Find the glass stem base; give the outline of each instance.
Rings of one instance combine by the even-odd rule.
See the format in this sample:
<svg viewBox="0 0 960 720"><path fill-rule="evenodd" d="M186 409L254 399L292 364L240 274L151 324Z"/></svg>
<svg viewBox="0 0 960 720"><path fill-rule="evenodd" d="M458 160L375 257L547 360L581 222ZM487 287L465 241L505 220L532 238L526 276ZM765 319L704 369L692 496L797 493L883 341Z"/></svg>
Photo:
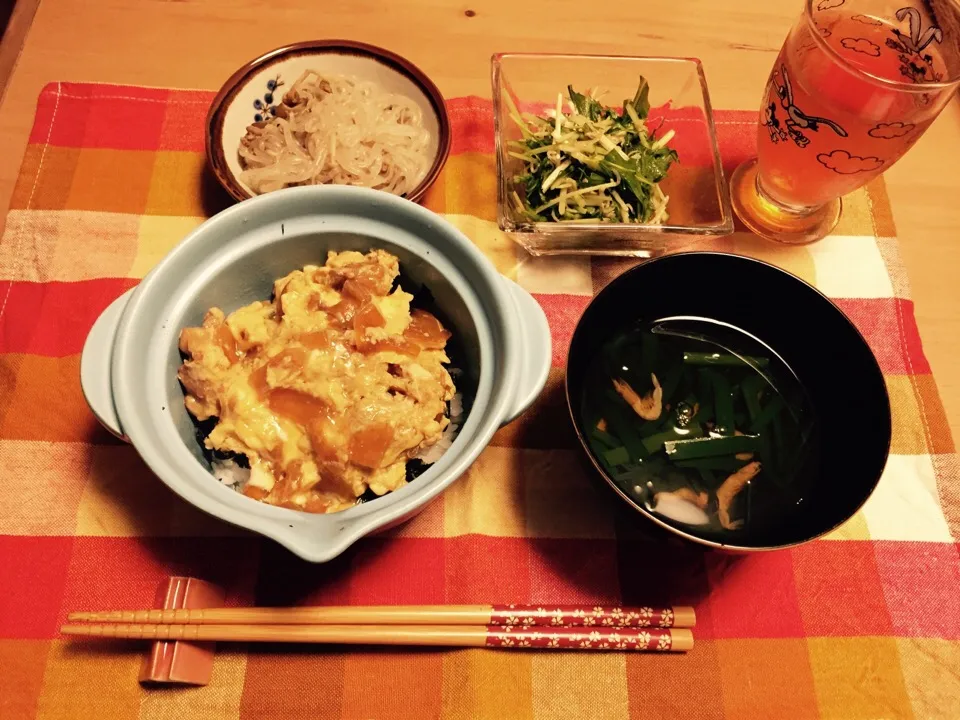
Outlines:
<svg viewBox="0 0 960 720"><path fill-rule="evenodd" d="M800 245L811 243L824 237L836 227L841 214L842 204L839 198L818 207L798 210L780 204L761 191L758 182L758 160L754 158L740 165L732 174L730 184L732 205L738 217L749 230L766 239L783 244Z"/></svg>

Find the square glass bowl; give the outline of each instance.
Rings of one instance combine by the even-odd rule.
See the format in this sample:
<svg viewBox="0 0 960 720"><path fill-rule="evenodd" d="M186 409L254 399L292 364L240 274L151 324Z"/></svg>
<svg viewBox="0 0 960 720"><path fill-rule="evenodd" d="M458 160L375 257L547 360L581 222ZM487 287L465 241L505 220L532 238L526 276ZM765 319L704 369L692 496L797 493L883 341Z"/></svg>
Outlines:
<svg viewBox="0 0 960 720"><path fill-rule="evenodd" d="M684 58L509 53L492 56L492 77L498 186L498 226L533 255L582 254L649 257L689 243L692 239L733 233L733 216L719 152L707 85L700 61ZM662 224L533 222L519 215L511 198L517 186L515 177L523 172L523 161L509 155L509 141L521 139L521 131L510 116L507 94L520 111L541 115L556 106L558 93L563 93L565 110L568 84L581 94L592 88L603 91L600 103L620 108L624 98L633 98L641 75L649 82L651 111L646 124L660 137L671 129L676 133L668 144L679 152L679 162L674 162L660 186L668 197L668 219Z"/></svg>

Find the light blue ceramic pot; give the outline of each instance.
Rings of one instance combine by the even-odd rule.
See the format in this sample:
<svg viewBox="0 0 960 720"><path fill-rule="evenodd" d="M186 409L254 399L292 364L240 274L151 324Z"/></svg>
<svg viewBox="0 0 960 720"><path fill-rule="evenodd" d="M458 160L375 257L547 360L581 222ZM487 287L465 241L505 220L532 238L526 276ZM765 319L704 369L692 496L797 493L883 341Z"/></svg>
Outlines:
<svg viewBox="0 0 960 720"><path fill-rule="evenodd" d="M171 251L137 286L114 302L98 319L85 342L81 364L82 388L92 411L108 429L131 443L156 475L182 498L215 517L273 538L307 561L322 562L334 558L362 536L410 518L468 469L499 427L520 415L535 399L545 385L551 357L550 331L540 306L526 291L502 276L468 238L441 217L413 203L379 191L343 186L314 186L282 190L239 203L205 222ZM176 375L180 362L178 339L181 328L199 324L206 310L216 305L227 312L271 294L273 280L307 264L323 264L328 250L367 250L381 248L399 257L405 283L424 284L431 292L465 353L461 390L475 394L469 415L453 445L427 472L400 490L337 514L317 515L266 505L237 493L213 479L196 437Z"/></svg>

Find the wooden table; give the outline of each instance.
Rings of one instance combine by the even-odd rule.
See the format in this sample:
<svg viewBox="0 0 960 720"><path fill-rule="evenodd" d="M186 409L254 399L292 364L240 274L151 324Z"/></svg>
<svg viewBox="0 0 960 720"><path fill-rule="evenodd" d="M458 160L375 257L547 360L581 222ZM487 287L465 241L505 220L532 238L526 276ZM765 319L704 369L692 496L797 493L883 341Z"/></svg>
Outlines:
<svg viewBox="0 0 960 720"><path fill-rule="evenodd" d="M496 51L551 51L696 56L704 62L715 107L755 109L770 67L786 33L801 8L801 0L742 0L736 5L709 0L682 0L655 14L647 3L621 3L610 13L587 12L583 3L566 0L447 2L440 0L325 0L321 3L304 0L205 0L201 3L145 0L42 0L26 37L24 49L7 88L0 113L0 203L5 214L29 132L38 92L49 81L91 81L173 87L214 89L242 63L268 49L297 40L340 36L388 47L418 64L448 96L471 94L489 96L489 56ZM960 428L960 284L954 275L960 264L960 195L960 104L955 99L910 153L885 175L917 309L917 319L955 436Z"/></svg>

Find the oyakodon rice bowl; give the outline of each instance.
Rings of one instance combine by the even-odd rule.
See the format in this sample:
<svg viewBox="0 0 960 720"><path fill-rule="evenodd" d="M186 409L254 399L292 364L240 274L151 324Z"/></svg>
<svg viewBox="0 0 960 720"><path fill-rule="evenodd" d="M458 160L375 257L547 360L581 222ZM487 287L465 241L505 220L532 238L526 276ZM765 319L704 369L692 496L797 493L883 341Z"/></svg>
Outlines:
<svg viewBox="0 0 960 720"><path fill-rule="evenodd" d="M273 298L252 302L227 315L217 306L205 312L202 325L181 330L180 350L186 356L177 374L185 390L185 406L195 419L215 477L245 495L270 504L318 513L336 512L401 488L441 457L461 422L463 404L450 373L451 334L434 314L421 305L429 305L429 296L417 298L402 288L398 258L382 250L329 252L324 265L308 265L274 281Z"/></svg>
<svg viewBox="0 0 960 720"><path fill-rule="evenodd" d="M550 333L542 310L529 294L502 276L462 233L434 213L393 195L363 188L317 186L282 190L245 201L208 220L173 249L141 283L107 308L89 332L81 362L82 388L92 411L111 432L129 441L157 476L188 502L221 519L271 537L305 559L316 562L332 559L362 536L411 517L468 468L498 428L523 412L543 389L551 359ZM421 476L390 493L339 512L318 514L258 502L215 480L184 399L184 391L176 375L183 360L178 346L181 329L200 326L209 308L218 307L226 314L272 296L274 281L304 267L323 265L329 251L366 253L373 249L385 251L399 260L401 288L415 296L426 292L458 347L456 389L472 401L456 439Z"/></svg>

